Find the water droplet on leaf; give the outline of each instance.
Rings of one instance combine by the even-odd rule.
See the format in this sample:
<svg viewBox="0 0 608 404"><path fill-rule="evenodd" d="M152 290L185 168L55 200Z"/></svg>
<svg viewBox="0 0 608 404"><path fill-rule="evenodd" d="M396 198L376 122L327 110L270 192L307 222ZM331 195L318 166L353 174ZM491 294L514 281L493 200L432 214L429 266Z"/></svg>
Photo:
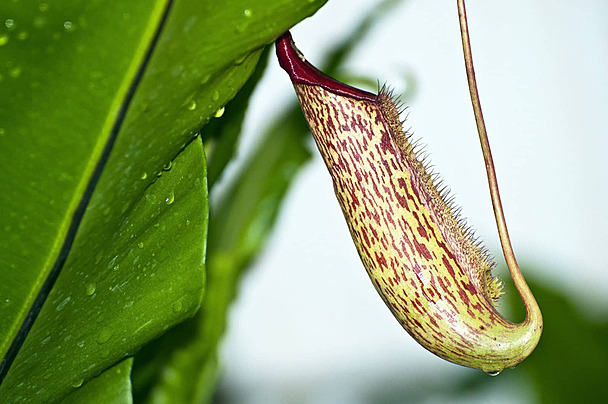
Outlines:
<svg viewBox="0 0 608 404"><path fill-rule="evenodd" d="M103 344L107 343L110 339L112 335L112 333L110 330L106 329L103 329L98 335L96 339L96 342L99 344Z"/></svg>
<svg viewBox="0 0 608 404"><path fill-rule="evenodd" d="M5 20L5 26L10 29L11 28L14 26L14 20L10 18Z"/></svg>
<svg viewBox="0 0 608 404"><path fill-rule="evenodd" d="M172 204L174 202L175 198L175 196L173 192L171 192L167 197L165 200L165 203L168 204Z"/></svg>
<svg viewBox="0 0 608 404"><path fill-rule="evenodd" d="M60 311L70 302L71 298L71 296L67 296L62 302L57 305L56 310L56 311Z"/></svg>
<svg viewBox="0 0 608 404"><path fill-rule="evenodd" d="M235 65L239 65L243 64L245 60L246 60L249 55L250 54L246 53L237 58L234 62Z"/></svg>
<svg viewBox="0 0 608 404"><path fill-rule="evenodd" d="M183 304L181 300L182 299L175 301L172 306L173 310L173 311L177 313L181 311L183 307Z"/></svg>
<svg viewBox="0 0 608 404"><path fill-rule="evenodd" d="M96 289L96 285L95 283L91 283L87 285L86 290L86 295L91 296L95 293Z"/></svg>
<svg viewBox="0 0 608 404"><path fill-rule="evenodd" d="M107 268L109 269L113 267L118 257L118 255L116 256L109 261Z"/></svg>
<svg viewBox="0 0 608 404"><path fill-rule="evenodd" d="M187 106L188 110L192 111L196 109L197 108L197 104L195 100L191 100L188 104Z"/></svg>
<svg viewBox="0 0 608 404"><path fill-rule="evenodd" d="M214 116L217 118L219 118L223 115L225 111L225 107L221 107L223 108L218 109L215 114Z"/></svg>

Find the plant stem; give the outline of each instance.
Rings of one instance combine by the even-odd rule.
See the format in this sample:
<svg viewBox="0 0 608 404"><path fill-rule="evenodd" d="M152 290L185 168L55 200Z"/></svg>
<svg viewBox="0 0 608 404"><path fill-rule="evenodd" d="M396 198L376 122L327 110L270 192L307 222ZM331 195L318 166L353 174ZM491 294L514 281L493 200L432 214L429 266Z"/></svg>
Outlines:
<svg viewBox="0 0 608 404"><path fill-rule="evenodd" d="M514 283L521 297L526 309L526 316L525 323L535 323L542 328L542 317L539 307L520 270L515 257L509 236L502 206L495 170L478 92L471 49L465 5L464 0L457 0L457 4L462 42L469 90L475 118L486 169L488 179L490 194L500 241L506 263Z"/></svg>

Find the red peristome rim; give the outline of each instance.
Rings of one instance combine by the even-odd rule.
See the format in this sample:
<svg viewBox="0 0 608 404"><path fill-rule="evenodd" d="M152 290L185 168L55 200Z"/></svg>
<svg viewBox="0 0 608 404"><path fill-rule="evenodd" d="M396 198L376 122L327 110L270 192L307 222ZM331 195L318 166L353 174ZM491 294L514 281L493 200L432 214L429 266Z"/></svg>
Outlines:
<svg viewBox="0 0 608 404"><path fill-rule="evenodd" d="M288 30L278 38L276 42L276 50L280 65L289 75L293 83L313 85L318 85L333 93L361 100L376 101L377 97L375 94L355 88L340 82L332 78L320 71L304 59L302 55L296 48L292 38L291 34Z"/></svg>

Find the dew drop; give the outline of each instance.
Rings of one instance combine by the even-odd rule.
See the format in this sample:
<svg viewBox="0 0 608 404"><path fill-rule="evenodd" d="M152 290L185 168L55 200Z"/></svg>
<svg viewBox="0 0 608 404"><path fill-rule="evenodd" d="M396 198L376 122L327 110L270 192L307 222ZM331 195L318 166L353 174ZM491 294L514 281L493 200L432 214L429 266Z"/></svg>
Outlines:
<svg viewBox="0 0 608 404"><path fill-rule="evenodd" d="M143 172L140 177L140 179L145 180L147 177L148 176L146 172Z"/></svg>
<svg viewBox="0 0 608 404"><path fill-rule="evenodd" d="M85 345L85 341L83 340L79 341L78 341L76 345L81 348L83 348Z"/></svg>
<svg viewBox="0 0 608 404"><path fill-rule="evenodd" d="M138 245L139 248L142 249L144 248L144 244L143 242L139 242Z"/></svg>
<svg viewBox="0 0 608 404"><path fill-rule="evenodd" d="M96 289L96 285L95 283L91 283L87 285L86 290L86 295L91 296L95 293Z"/></svg>
<svg viewBox="0 0 608 404"><path fill-rule="evenodd" d="M200 83L202 84L206 84L209 80L211 76L210 74L205 74L201 79Z"/></svg>
<svg viewBox="0 0 608 404"><path fill-rule="evenodd" d="M170 171L172 169L173 165L173 161L169 161L168 163L163 166L163 171Z"/></svg>
<svg viewBox="0 0 608 404"><path fill-rule="evenodd" d="M70 21L65 21L63 25L64 29L68 31L69 31L73 30L74 26L72 22Z"/></svg>
<svg viewBox="0 0 608 404"><path fill-rule="evenodd" d="M182 299L175 301L172 306L173 311L176 313L180 312L181 311L183 307L183 304L181 300Z"/></svg>
<svg viewBox="0 0 608 404"><path fill-rule="evenodd" d="M9 38L8 34L1 34L0 37L0 46L2 46L9 42Z"/></svg>
<svg viewBox="0 0 608 404"><path fill-rule="evenodd" d="M173 192L172 192L166 197L165 202L167 204L172 204L174 202L175 198L175 196Z"/></svg>
<svg viewBox="0 0 608 404"><path fill-rule="evenodd" d="M106 329L103 329L98 335L96 339L96 342L99 344L103 344L107 343L110 339L112 335L112 333L110 330Z"/></svg>
<svg viewBox="0 0 608 404"><path fill-rule="evenodd" d="M72 387L77 388L81 387L84 382L84 380L83 379L79 379L75 381L72 385Z"/></svg>
<svg viewBox="0 0 608 404"><path fill-rule="evenodd" d="M211 96L211 98L213 101L217 101L219 98L219 93L218 91L214 91Z"/></svg>
<svg viewBox="0 0 608 404"><path fill-rule="evenodd" d="M195 100L192 100L188 103L187 108L188 110L192 111L196 109L197 108L197 104Z"/></svg>
<svg viewBox="0 0 608 404"><path fill-rule="evenodd" d="M215 114L214 116L217 118L219 118L223 115L225 111L225 107L221 107L223 108L218 109Z"/></svg>
<svg viewBox="0 0 608 404"><path fill-rule="evenodd" d="M118 257L118 255L116 256L109 261L107 268L109 269L113 267Z"/></svg>
<svg viewBox="0 0 608 404"><path fill-rule="evenodd" d="M252 17L253 13L252 10L248 9L245 9L243 13L244 13L245 17L249 18Z"/></svg>
<svg viewBox="0 0 608 404"><path fill-rule="evenodd" d="M250 54L245 53L237 58L234 62L235 65L242 65L249 55Z"/></svg>
<svg viewBox="0 0 608 404"><path fill-rule="evenodd" d="M56 311L60 311L70 302L71 298L72 297L68 296L62 302L57 305L56 310Z"/></svg>
<svg viewBox="0 0 608 404"><path fill-rule="evenodd" d="M10 18L5 20L5 26L10 29L11 28L14 26L14 20Z"/></svg>
<svg viewBox="0 0 608 404"><path fill-rule="evenodd" d="M493 370L495 371L486 371L484 372L490 376L497 376L502 372L498 370Z"/></svg>

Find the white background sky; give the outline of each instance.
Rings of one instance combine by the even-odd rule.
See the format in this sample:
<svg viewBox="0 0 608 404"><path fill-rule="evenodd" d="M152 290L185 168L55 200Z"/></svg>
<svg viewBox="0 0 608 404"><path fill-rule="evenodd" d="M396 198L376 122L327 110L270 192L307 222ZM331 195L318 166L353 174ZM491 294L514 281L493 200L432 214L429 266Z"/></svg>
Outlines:
<svg viewBox="0 0 608 404"><path fill-rule="evenodd" d="M561 1L551 0L496 2L467 1L472 44L479 86L506 214L516 254L528 275L565 290L579 299L583 308L607 307L608 265L602 253L608 249L607 179L608 135L608 2L603 0ZM425 351L402 330L376 294L360 262L332 190L330 178L318 154L300 175L290 193L267 249L243 282L223 347L226 388L243 393L242 403L355 403L367 386L395 378L406 382L421 377L459 376L471 371L446 362ZM393 85L398 93L406 91L405 71L415 75L417 90L415 97L406 101L410 107L409 124L431 154L431 161L455 195L464 215L500 261L500 252L464 72L455 1L406 0L376 27L348 62L349 71ZM313 64L319 64L326 51L338 43L377 1L330 0L318 13L292 30L296 44ZM249 149L272 116L295 97L288 78L273 58L248 114L242 149ZM475 401L513 402L505 386L497 382L496 388L466 401ZM523 399L527 391L524 385L516 394Z"/></svg>

